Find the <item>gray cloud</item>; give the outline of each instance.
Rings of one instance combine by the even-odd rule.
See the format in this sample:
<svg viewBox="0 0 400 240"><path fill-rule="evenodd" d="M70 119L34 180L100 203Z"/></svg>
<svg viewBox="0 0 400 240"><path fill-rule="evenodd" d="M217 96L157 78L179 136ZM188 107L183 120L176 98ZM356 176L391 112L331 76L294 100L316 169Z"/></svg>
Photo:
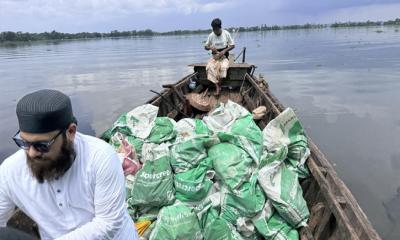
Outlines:
<svg viewBox="0 0 400 240"><path fill-rule="evenodd" d="M296 0L284 0L282 1L266 1L266 6L272 6L268 9L276 11L293 11L307 13L315 13L327 11L333 11L331 10L361 6L382 4L398 3L398 0L329 0L322 0L318 1L312 0L304 0L300 1Z"/></svg>

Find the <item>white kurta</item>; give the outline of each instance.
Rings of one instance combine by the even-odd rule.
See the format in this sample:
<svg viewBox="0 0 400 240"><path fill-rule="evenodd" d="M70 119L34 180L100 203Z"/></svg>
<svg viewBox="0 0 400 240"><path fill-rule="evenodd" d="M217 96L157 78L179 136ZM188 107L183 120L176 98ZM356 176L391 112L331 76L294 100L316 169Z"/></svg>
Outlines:
<svg viewBox="0 0 400 240"><path fill-rule="evenodd" d="M125 239L138 239L133 223L127 211L125 203L125 185L122 167L117 155L110 145L97 138L77 133L74 142L75 150L77 154L74 162L70 169L59 179L51 182L45 181L42 185L33 177L27 165L25 152L21 150L6 159L0 167L0 227L5 225L16 206L34 220L39 226L40 235L42 239Z"/></svg>
<svg viewBox="0 0 400 240"><path fill-rule="evenodd" d="M217 35L213 32L210 33L204 45L208 47L214 47L217 49L222 49L235 44L233 39L228 31L224 29L222 29L221 35Z"/></svg>
<svg viewBox="0 0 400 240"><path fill-rule="evenodd" d="M215 60L212 56L208 62L206 67L207 77L208 80L214 83L219 83L221 78L226 78L229 65L229 60L225 57L220 58L222 59ZM223 29L219 36L212 32L209 35L205 44L205 46L209 47L213 47L219 50L225 48L229 46L234 45L234 41L230 34L227 30Z"/></svg>

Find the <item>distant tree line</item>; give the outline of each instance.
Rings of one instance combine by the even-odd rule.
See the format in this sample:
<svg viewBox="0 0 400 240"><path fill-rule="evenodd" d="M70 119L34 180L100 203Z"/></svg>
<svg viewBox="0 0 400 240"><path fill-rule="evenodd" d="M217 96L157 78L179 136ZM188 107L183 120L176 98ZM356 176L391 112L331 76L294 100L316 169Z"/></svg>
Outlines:
<svg viewBox="0 0 400 240"><path fill-rule="evenodd" d="M336 23L332 24L329 26L335 28L338 27L354 27L373 26L380 26L385 25L383 26L392 25L400 25L400 18L396 18L395 20L383 21L374 21L358 22L354 22Z"/></svg>
<svg viewBox="0 0 400 240"><path fill-rule="evenodd" d="M50 40L86 39L101 38L133 37L142 36L152 36L177 35L200 34L209 33L210 29L188 30L179 30L164 32L156 32L149 29L137 31L136 30L130 31L121 31L115 30L108 33L89 32L73 33L63 33L53 30L52 32L34 33L8 31L0 33L0 43L4 42L8 42ZM354 27L392 25L400 25L400 17L394 20L384 21L349 22L328 24L313 24L295 25L277 26L279 25L268 26L264 24L260 26L228 28L229 31L240 32L263 31L285 30L300 29L336 28L343 27Z"/></svg>

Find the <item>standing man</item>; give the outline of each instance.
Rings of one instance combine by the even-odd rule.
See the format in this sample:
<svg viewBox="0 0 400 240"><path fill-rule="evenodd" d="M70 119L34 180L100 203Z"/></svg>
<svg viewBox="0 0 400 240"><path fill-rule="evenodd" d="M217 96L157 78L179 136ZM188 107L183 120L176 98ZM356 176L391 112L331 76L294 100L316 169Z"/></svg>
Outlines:
<svg viewBox="0 0 400 240"><path fill-rule="evenodd" d="M19 130L13 138L20 150L6 159L0 167L0 227L4 227L17 206L38 224L41 239L67 239L71 240L118 239L138 239L134 225L127 211L125 204L125 186L123 170L117 155L111 146L99 139L79 133L69 97L57 90L40 90L24 96L18 103L16 110L19 126Z"/></svg>
<svg viewBox="0 0 400 240"><path fill-rule="evenodd" d="M211 22L212 30L205 44L205 50L212 50L212 58L209 60L206 68L208 80L214 83L216 87L216 95L219 95L221 90L221 81L226 78L229 65L229 59L228 61L229 51L235 48L233 39L228 31L222 28L222 23L220 19L216 18Z"/></svg>

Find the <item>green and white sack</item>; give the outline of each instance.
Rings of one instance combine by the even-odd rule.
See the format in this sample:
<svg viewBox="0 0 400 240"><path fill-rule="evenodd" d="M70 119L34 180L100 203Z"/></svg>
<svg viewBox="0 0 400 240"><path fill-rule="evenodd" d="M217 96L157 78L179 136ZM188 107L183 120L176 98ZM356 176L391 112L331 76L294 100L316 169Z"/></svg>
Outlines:
<svg viewBox="0 0 400 240"><path fill-rule="evenodd" d="M208 196L201 202L195 206L194 205L194 210L200 222L200 225L203 230L216 219L217 219L220 213L221 201L221 194L220 192L216 192Z"/></svg>
<svg viewBox="0 0 400 240"><path fill-rule="evenodd" d="M306 177L309 173L309 172L305 164L306 160L310 154L310 151L308 147L308 142L304 130L294 112L291 108L287 108L274 119L270 121L263 131L264 159L266 154L270 153L274 153L278 151L286 151L281 148L287 148L287 152L286 161L298 172L300 177Z"/></svg>
<svg viewBox="0 0 400 240"><path fill-rule="evenodd" d="M204 121L208 127L212 132L216 133L222 142L229 142L245 150L252 159L258 164L262 151L262 133L261 131L252 118L252 114L243 107L238 104L231 101L229 101L225 104L221 103L209 116L204 117Z"/></svg>
<svg viewBox="0 0 400 240"><path fill-rule="evenodd" d="M146 105L139 106L135 108L129 112L121 115L113 125L109 131L111 134L110 138L115 132L119 132L125 135L129 135L134 136L141 139L144 139L148 137L154 125L155 120L157 116L158 111L158 107L150 104L144 104Z"/></svg>
<svg viewBox="0 0 400 240"><path fill-rule="evenodd" d="M254 225L251 220L251 219L245 217L241 217L237 219L236 223L236 227L237 231L241 234L241 236L247 240L254 239L260 239L258 235Z"/></svg>
<svg viewBox="0 0 400 240"><path fill-rule="evenodd" d="M260 165L257 167L260 169L264 167L266 165L273 164L271 163L278 162L274 164L279 164L284 162L287 157L288 150L287 146L281 145L279 147L269 151L270 152L265 151L261 158Z"/></svg>
<svg viewBox="0 0 400 240"><path fill-rule="evenodd" d="M199 119L186 118L179 120L176 124L176 129L177 133L176 142L182 142L189 139L199 136L209 136L211 132L203 121Z"/></svg>
<svg viewBox="0 0 400 240"><path fill-rule="evenodd" d="M199 218L200 224L203 230L204 239L207 240L221 239L254 240L259 239L253 232L248 234L248 237L242 236L233 225L224 219L220 216L221 206L221 192L215 192L209 196L196 206L195 205L194 210ZM245 226L243 225L239 225L242 227L241 231Z"/></svg>
<svg viewBox="0 0 400 240"><path fill-rule="evenodd" d="M156 206L160 207L174 203L175 198L174 194L175 192L173 184L173 175L170 163L170 156L168 146L164 144L159 145L147 143L143 145L143 159L144 163L142 168L136 173L133 184L132 189L128 203L132 206Z"/></svg>
<svg viewBox="0 0 400 240"><path fill-rule="evenodd" d="M229 222L222 218L217 218L209 224L207 226L204 230L204 239L207 240L214 240L218 239L229 240L244 240L244 239L236 230L234 226L229 223Z"/></svg>
<svg viewBox="0 0 400 240"><path fill-rule="evenodd" d="M252 160L245 151L238 147L232 144L228 143L222 143L215 145L209 149L208 154L209 158L212 159L214 169L217 175L225 185L227 185L230 190L233 190L238 188L249 178L252 173Z"/></svg>
<svg viewBox="0 0 400 240"><path fill-rule="evenodd" d="M264 220L257 220L255 221L255 225L258 231L265 239L282 240L299 240L299 235L297 230L291 226L276 212L267 220L263 219Z"/></svg>
<svg viewBox="0 0 400 240"><path fill-rule="evenodd" d="M268 222L268 221L272 216L274 212L274 210L272 204L270 200L267 200L261 212L260 212L254 217L251 220L256 228L258 233L259 233L263 236L268 239L272 236L269 235Z"/></svg>
<svg viewBox="0 0 400 240"><path fill-rule="evenodd" d="M292 226L296 228L307 225L307 221L309 216L309 213L306 202L303 197L303 193L298 180L298 173L287 167L286 163L276 161L263 167L259 172L258 181L265 193L268 199L272 200L272 204L279 214Z"/></svg>
<svg viewBox="0 0 400 240"><path fill-rule="evenodd" d="M176 125L177 136L175 141L171 147L171 165L173 168L175 173L179 173L186 172L192 169L197 167L197 165L207 157L207 148L220 142L217 137L209 136L209 131L207 127L202 120L185 118L180 120Z"/></svg>
<svg viewBox="0 0 400 240"><path fill-rule="evenodd" d="M146 139L145 141L148 142L160 144L161 143L173 140L176 136L176 132L175 127L176 123L173 119L166 117L157 117L154 122L154 126L153 126L149 135Z"/></svg>
<svg viewBox="0 0 400 240"><path fill-rule="evenodd" d="M157 144L171 140L176 137L176 132L175 127L176 123L174 120L167 117L157 117L158 112L159 108L153 105L149 104L145 104L137 107L125 114L122 114L109 130L106 133L104 137L105 139L109 135L110 139L117 131L127 136L131 136L144 141L148 142L157 143Z"/></svg>
<svg viewBox="0 0 400 240"><path fill-rule="evenodd" d="M232 141L232 143L242 148L258 163L260 157L262 152L262 148L263 140L262 132L259 127L255 123L251 114L250 113L246 116L236 120L233 124L231 128L231 133L236 136L238 136L237 143Z"/></svg>
<svg viewBox="0 0 400 240"><path fill-rule="evenodd" d="M132 133L127 124L127 113L124 113L119 116L119 117L113 124L111 128L106 131L101 137L103 139L110 140L113 135L118 132L125 135L131 135Z"/></svg>
<svg viewBox="0 0 400 240"><path fill-rule="evenodd" d="M182 173L175 174L174 179L174 184L176 191L175 195L177 199L183 202L196 202L204 199L208 194L213 184L211 180L214 176L214 172L209 170L212 166L212 160L208 158L204 158L196 168L187 171Z"/></svg>
<svg viewBox="0 0 400 240"><path fill-rule="evenodd" d="M230 132L231 129L236 120L247 116L250 113L246 109L238 104L228 100L226 104L222 103L219 104L214 111L212 111L209 115L204 117L203 120L208 127L212 132Z"/></svg>
<svg viewBox="0 0 400 240"><path fill-rule="evenodd" d="M251 177L249 181L244 182L238 189L234 189L230 191L223 186L221 192L222 196L221 205L221 217L225 219L231 223L237 226L238 224L238 219L243 218L252 218L257 214L262 211L266 200L263 191L257 182L258 172L255 172Z"/></svg>
<svg viewBox="0 0 400 240"><path fill-rule="evenodd" d="M207 148L219 142L218 138L214 137L206 136L197 136L174 144L171 148L171 165L173 168L175 173L180 173L188 171L196 167L201 161L207 157Z"/></svg>
<svg viewBox="0 0 400 240"><path fill-rule="evenodd" d="M127 113L126 119L126 123L130 130L133 136L134 136L141 139L146 139L150 134L155 124L155 121L157 117L158 112L159 108L155 106L150 104L147 104L139 106Z"/></svg>
<svg viewBox="0 0 400 240"><path fill-rule="evenodd" d="M179 202L171 206L167 206L162 208L158 216L157 222L153 231L150 236L150 240L168 240L185 239L202 240L203 237L199 222L197 217L193 210L183 204Z"/></svg>

